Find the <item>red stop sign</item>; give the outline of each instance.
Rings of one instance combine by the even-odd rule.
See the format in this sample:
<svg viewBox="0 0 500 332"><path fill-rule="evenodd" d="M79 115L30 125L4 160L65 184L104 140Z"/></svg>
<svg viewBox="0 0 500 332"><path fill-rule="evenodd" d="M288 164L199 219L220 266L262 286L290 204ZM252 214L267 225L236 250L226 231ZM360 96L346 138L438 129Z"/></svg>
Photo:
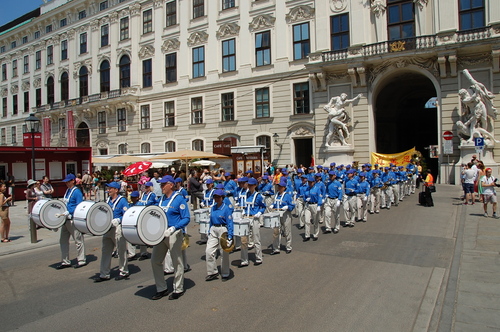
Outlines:
<svg viewBox="0 0 500 332"><path fill-rule="evenodd" d="M453 133L450 131L445 131L443 134L443 139L446 140L452 140L453 138Z"/></svg>

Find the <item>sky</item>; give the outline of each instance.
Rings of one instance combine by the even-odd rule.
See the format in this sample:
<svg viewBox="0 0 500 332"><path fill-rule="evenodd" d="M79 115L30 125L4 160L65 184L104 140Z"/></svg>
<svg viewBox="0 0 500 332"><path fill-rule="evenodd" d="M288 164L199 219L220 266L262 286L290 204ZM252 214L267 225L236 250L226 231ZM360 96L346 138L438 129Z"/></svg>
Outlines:
<svg viewBox="0 0 500 332"><path fill-rule="evenodd" d="M1 26L29 12L39 7L44 3L43 0L0 0L0 26Z"/></svg>

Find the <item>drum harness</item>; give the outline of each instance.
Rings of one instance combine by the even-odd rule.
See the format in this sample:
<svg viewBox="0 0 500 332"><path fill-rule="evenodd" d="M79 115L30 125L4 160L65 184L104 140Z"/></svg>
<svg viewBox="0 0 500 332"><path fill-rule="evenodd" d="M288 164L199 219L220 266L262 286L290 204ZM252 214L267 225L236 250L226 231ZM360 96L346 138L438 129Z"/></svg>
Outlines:
<svg viewBox="0 0 500 332"><path fill-rule="evenodd" d="M163 194L158 204L159 207L162 208L167 214L168 208L169 210L171 204L177 195L178 196L180 193L177 191L175 191L168 203L165 207L162 207L162 204L164 195ZM167 229L168 227L168 216L167 218Z"/></svg>
<svg viewBox="0 0 500 332"><path fill-rule="evenodd" d="M115 201L111 203L113 203L112 207L113 211L114 211L118 203L118 202L124 197L120 195L119 195ZM107 204L108 202L108 206L110 201L111 201L111 197L108 197ZM121 224L121 219L120 221L120 226Z"/></svg>
<svg viewBox="0 0 500 332"><path fill-rule="evenodd" d="M247 216L251 216L250 213L250 208L253 207L254 207L255 201L259 193L256 191L254 191L252 201L250 203L246 201L247 212ZM248 190L247 191L248 193Z"/></svg>

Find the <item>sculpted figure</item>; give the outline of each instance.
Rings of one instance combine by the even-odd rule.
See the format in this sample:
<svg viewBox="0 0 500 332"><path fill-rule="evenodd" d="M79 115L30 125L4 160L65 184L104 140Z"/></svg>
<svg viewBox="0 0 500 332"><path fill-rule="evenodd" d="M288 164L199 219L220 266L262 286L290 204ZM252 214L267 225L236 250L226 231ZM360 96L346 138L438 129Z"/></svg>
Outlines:
<svg viewBox="0 0 500 332"><path fill-rule="evenodd" d="M353 102L362 97L362 94L357 95L354 99L347 99L347 94L343 93L341 95L331 98L330 102L324 106L324 110L328 113L328 129L329 131L326 137L326 146L329 147L333 138L339 141L341 145L347 145L346 139L348 139L350 135L349 131L346 125L349 122L350 118L345 109L346 106Z"/></svg>

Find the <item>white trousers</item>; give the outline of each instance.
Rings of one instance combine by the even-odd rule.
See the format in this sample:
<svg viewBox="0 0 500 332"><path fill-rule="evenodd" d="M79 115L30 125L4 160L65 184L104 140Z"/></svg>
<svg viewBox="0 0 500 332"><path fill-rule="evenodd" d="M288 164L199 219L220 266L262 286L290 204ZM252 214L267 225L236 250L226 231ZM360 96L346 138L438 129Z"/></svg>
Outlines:
<svg viewBox="0 0 500 332"><path fill-rule="evenodd" d="M338 198L333 199L331 198L327 198L324 205L325 217L325 222L326 230L331 230L332 228L332 216L334 220L333 230L334 229L339 230L340 228L340 211L341 207L340 205L337 207Z"/></svg>
<svg viewBox="0 0 500 332"><path fill-rule="evenodd" d="M372 188L371 187L370 200L370 206L369 210L379 212L380 208L381 192L380 188L376 187Z"/></svg>
<svg viewBox="0 0 500 332"><path fill-rule="evenodd" d="M206 255L207 275L210 275L218 273L217 266L216 257L217 249L219 249L222 254L221 257L221 273L222 277L229 277L230 272L229 263L229 253L225 251L220 248L219 240L223 233L228 231L225 226L220 227L216 227L212 226L209 233L206 250Z"/></svg>
<svg viewBox="0 0 500 332"><path fill-rule="evenodd" d="M292 243L292 235L291 231L292 221L291 211L287 210L283 214L280 219L280 227L273 228L273 251L280 251L281 235L282 230L286 239L286 250L292 250L291 241Z"/></svg>
<svg viewBox="0 0 500 332"><path fill-rule="evenodd" d="M60 245L62 260L62 264L68 265L72 263L69 258L69 240L71 236L75 242L76 247L77 251L78 264L85 264L86 262L84 238L81 232L74 227L73 220L67 220L60 229Z"/></svg>
<svg viewBox="0 0 500 332"><path fill-rule="evenodd" d="M255 250L256 262L262 262L262 251L260 235L260 221L262 217L253 217L250 224L251 230L253 234L253 242ZM248 264L248 247L249 237L243 236L241 239L241 263Z"/></svg>
<svg viewBox="0 0 500 332"><path fill-rule="evenodd" d="M362 219L367 222L368 208L368 198L365 193L362 194L358 194L357 197L357 216L358 220Z"/></svg>
<svg viewBox="0 0 500 332"><path fill-rule="evenodd" d="M100 266L100 278L109 278L110 276L112 253L116 245L119 258L119 270L121 275L125 275L129 273L128 269L127 250L127 242L122 235L121 224L116 227L111 227L111 229L103 235L102 242L102 254Z"/></svg>
<svg viewBox="0 0 500 332"><path fill-rule="evenodd" d="M357 197L355 196L347 196L346 200L345 200L343 205L346 222L347 224L351 224L354 225L357 211Z"/></svg>
<svg viewBox="0 0 500 332"><path fill-rule="evenodd" d="M175 293L179 293L183 292L184 276L184 268L183 261L181 258L181 250L183 238L183 234L182 230L177 230L169 237L164 238L162 242L153 247L151 259L152 268L156 286L157 292L161 292L167 289L167 284L164 275L164 261L167 251L171 251L171 254L174 267L174 280L173 284Z"/></svg>
<svg viewBox="0 0 500 332"><path fill-rule="evenodd" d="M311 235L311 228L312 226L313 230L312 236L317 238L319 235L319 218L320 214L317 210L318 205L316 204L307 204L305 208L304 216L305 220L305 237L306 239L310 237Z"/></svg>

